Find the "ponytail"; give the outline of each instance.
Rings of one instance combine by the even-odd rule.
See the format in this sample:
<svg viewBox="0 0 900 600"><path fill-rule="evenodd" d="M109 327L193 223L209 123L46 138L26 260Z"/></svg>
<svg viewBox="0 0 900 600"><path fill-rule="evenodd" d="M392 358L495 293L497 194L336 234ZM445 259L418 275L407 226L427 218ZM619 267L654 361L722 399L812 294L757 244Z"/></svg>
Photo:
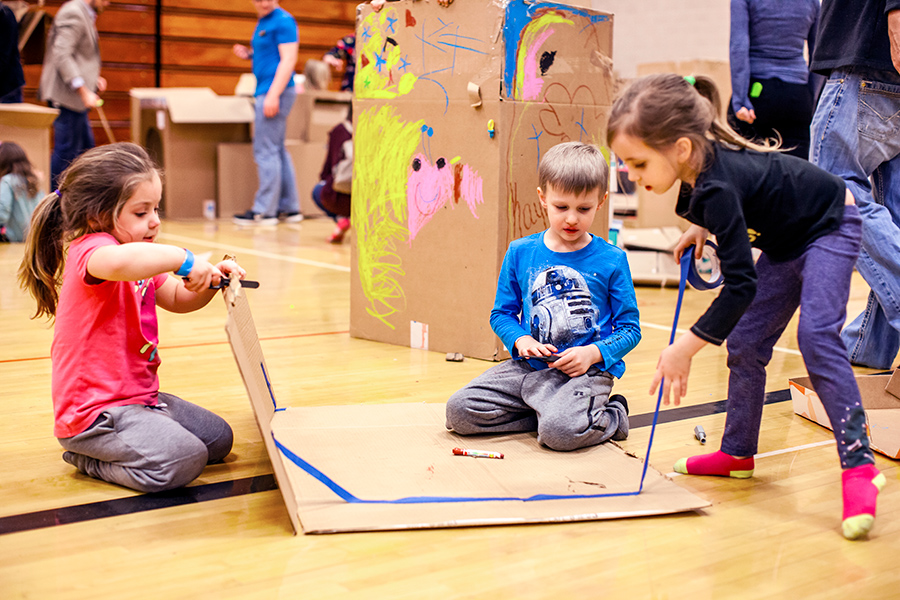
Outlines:
<svg viewBox="0 0 900 600"><path fill-rule="evenodd" d="M45 316L49 319L55 315L58 299L58 290L61 280L64 261L64 237L65 231L63 214L61 208L61 199L58 192L53 192L40 201L33 213L28 234L25 241L25 255L18 271L19 284L37 300L37 309L32 318Z"/></svg>
<svg viewBox="0 0 900 600"><path fill-rule="evenodd" d="M777 151L781 150L781 139L768 139L762 144L754 142L742 136L729 125L726 120L721 119L722 109L721 96L713 79L702 75L691 77L695 82L693 86L697 92L711 104L714 110L714 116L711 123L709 132L713 138L720 142L734 146L765 152Z"/></svg>

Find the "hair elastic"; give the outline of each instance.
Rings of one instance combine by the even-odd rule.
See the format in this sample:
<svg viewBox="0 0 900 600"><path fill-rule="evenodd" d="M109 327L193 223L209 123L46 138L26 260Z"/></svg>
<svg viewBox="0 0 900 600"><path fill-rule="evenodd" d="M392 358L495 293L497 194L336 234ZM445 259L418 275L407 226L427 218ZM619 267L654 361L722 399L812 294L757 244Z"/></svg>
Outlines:
<svg viewBox="0 0 900 600"><path fill-rule="evenodd" d="M687 81L691 86L695 86L696 84L696 79L693 75L688 75L683 77L685 81Z"/></svg>
<svg viewBox="0 0 900 600"><path fill-rule="evenodd" d="M61 198L61 194L59 189L57 187L52 193L56 195L59 198Z"/></svg>
<svg viewBox="0 0 900 600"><path fill-rule="evenodd" d="M187 277L190 273L194 265L195 260L193 253L189 250L185 248L186 255L184 260L182 264L176 272L175 270L175 274L181 277Z"/></svg>

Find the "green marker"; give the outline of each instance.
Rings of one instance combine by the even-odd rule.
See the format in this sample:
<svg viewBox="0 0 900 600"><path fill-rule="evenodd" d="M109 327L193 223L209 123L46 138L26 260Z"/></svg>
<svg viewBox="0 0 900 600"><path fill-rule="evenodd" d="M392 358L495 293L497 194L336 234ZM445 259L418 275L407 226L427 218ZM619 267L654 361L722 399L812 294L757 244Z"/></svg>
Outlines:
<svg viewBox="0 0 900 600"><path fill-rule="evenodd" d="M750 94L749 94L751 98L756 98L760 97L763 87L760 82L754 82L751 87Z"/></svg>

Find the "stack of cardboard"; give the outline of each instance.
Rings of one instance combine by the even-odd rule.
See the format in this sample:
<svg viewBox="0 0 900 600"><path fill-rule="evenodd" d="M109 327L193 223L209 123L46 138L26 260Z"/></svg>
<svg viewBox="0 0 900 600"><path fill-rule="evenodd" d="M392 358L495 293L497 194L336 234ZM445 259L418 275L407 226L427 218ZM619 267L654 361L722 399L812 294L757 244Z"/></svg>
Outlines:
<svg viewBox="0 0 900 600"><path fill-rule="evenodd" d="M537 197L537 166L544 152L557 143L574 140L605 146L605 128L613 95L611 15L549 2L487 3L474 12L462 2L448 6L405 0L386 4L378 14L363 5L357 27L357 67L354 110L355 162L353 193L354 248L351 287L351 336L486 359L502 359L509 356L488 325L501 262L510 240L545 229L548 224ZM593 231L606 238L608 211L600 211Z"/></svg>

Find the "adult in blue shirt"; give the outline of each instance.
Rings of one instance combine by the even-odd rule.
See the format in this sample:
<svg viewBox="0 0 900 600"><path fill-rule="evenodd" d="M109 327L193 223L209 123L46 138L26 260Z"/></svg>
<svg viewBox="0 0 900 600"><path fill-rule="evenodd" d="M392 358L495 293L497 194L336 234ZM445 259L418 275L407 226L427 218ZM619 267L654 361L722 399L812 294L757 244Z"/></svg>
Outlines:
<svg viewBox="0 0 900 600"><path fill-rule="evenodd" d="M816 30L819 12L819 0L731 0L731 23L730 56L732 96L728 111L728 122L746 138L759 141L774 138L780 140L789 153L807 160L809 153L809 127L813 116L815 79L810 83L808 66L804 54L804 45L808 44L811 55L815 46Z"/></svg>
<svg viewBox="0 0 900 600"><path fill-rule="evenodd" d="M286 121L297 96L293 80L298 53L298 31L295 19L279 6L278 0L252 0L259 18L250 47L237 44L232 49L239 58L252 59L253 70L257 83L255 94L255 129L253 143L254 159L257 165L259 184L252 208L244 213L236 215L234 221L240 225L275 225L280 217L287 222L299 222L303 218L300 212L294 169L290 155L285 147Z"/></svg>
<svg viewBox="0 0 900 600"><path fill-rule="evenodd" d="M842 178L855 198L863 220L863 238L857 269L872 289L865 310L842 331L842 338L849 351L851 363L879 369L890 369L900 347L900 116L900 0L823 0L818 36L820 42L812 56L811 69L829 77L822 92L812 125L813 147L809 158L813 163Z"/></svg>

